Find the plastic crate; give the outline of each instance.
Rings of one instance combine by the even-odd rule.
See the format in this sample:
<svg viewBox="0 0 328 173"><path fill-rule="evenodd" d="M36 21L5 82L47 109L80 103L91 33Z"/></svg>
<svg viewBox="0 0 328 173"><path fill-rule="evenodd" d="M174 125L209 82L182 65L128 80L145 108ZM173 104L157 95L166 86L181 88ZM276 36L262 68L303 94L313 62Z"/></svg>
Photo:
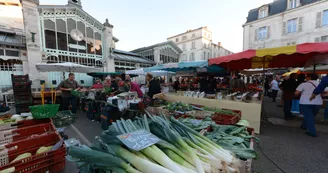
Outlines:
<svg viewBox="0 0 328 173"><path fill-rule="evenodd" d="M58 133L48 133L50 134L45 134L26 139L15 142L10 143L3 146L1 147L6 149L0 151L0 169L1 171L1 166L5 166L11 162L18 156L25 153L31 153L33 156L40 147L45 146L52 146L54 145L61 139Z"/></svg>
<svg viewBox="0 0 328 173"><path fill-rule="evenodd" d="M32 98L32 95L28 93L25 95L14 95L15 101L20 100L27 100Z"/></svg>
<svg viewBox="0 0 328 173"><path fill-rule="evenodd" d="M28 86L15 86L17 87L13 87L13 91L15 95L16 92L25 92L23 91L27 92L31 92L31 87L30 86L26 87Z"/></svg>
<svg viewBox="0 0 328 173"><path fill-rule="evenodd" d="M32 83L31 81L16 81L18 82L13 81L12 84L14 88L19 86L23 86L24 87L29 86L30 87Z"/></svg>
<svg viewBox="0 0 328 173"><path fill-rule="evenodd" d="M55 117L59 109L60 104L44 104L46 105L41 105L31 106L29 107L31 111L32 115L35 119L42 119Z"/></svg>
<svg viewBox="0 0 328 173"><path fill-rule="evenodd" d="M0 145L9 144L7 143L15 142L31 137L35 135L39 135L50 132L56 132L56 130L53 124L51 123L47 123L45 124L41 124L32 126L28 126L28 127L11 130L4 131L0 131Z"/></svg>
<svg viewBox="0 0 328 173"><path fill-rule="evenodd" d="M64 169L65 165L65 161L66 149L64 144L58 149L54 151L50 151L46 153L39 154L37 155L35 154L38 149L43 146L52 146L62 139L57 133L47 134L43 135L33 138L11 143L5 146L11 148L0 152L0 170L3 170L15 167L15 173L31 172L44 173L48 171L51 172L56 173L60 172ZM31 157L23 159L13 163L9 163L13 160L18 156L24 153L31 153L32 155Z"/></svg>
<svg viewBox="0 0 328 173"><path fill-rule="evenodd" d="M0 125L0 132L2 131L13 130L15 129L27 127L35 125L43 124L48 123L52 123L52 120L50 119L44 119L40 120L27 120L21 121L17 123L8 124L4 124Z"/></svg>
<svg viewBox="0 0 328 173"><path fill-rule="evenodd" d="M26 107L16 106L15 110L16 108L16 112L17 114L30 112L30 111L29 107Z"/></svg>
<svg viewBox="0 0 328 173"><path fill-rule="evenodd" d="M239 115L232 115L216 113L211 117L214 122L216 122L216 124L229 125L233 125L237 123L241 118L241 111L235 110L231 110L234 112L238 114ZM222 109L225 110L229 110L227 109Z"/></svg>
<svg viewBox="0 0 328 173"><path fill-rule="evenodd" d="M27 75L14 75L12 74L11 76L12 82L19 82L23 81L24 82L25 81L29 81L29 76Z"/></svg>
<svg viewBox="0 0 328 173"><path fill-rule="evenodd" d="M27 90L29 91L15 91L14 93L14 97L19 96L27 96L32 97L31 90Z"/></svg>
<svg viewBox="0 0 328 173"><path fill-rule="evenodd" d="M15 99L15 105L29 104L28 105L27 107L33 103L33 99L31 98L25 100L21 99Z"/></svg>
<svg viewBox="0 0 328 173"><path fill-rule="evenodd" d="M52 119L53 123L57 128L62 127L68 126L72 124L76 121L76 115L72 113L72 112L68 110L69 111L59 111L56 116L55 115Z"/></svg>

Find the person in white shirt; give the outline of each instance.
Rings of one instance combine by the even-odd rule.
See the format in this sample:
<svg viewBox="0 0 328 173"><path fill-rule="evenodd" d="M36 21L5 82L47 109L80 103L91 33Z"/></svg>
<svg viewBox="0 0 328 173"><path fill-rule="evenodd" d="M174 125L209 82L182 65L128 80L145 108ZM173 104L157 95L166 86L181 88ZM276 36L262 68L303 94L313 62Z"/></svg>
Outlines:
<svg viewBox="0 0 328 173"><path fill-rule="evenodd" d="M273 79L271 82L270 86L271 88L270 87L271 91L271 97L273 102L276 102L276 98L278 93L279 88L277 79Z"/></svg>
<svg viewBox="0 0 328 173"><path fill-rule="evenodd" d="M317 136L316 132L315 123L315 117L319 111L323 103L323 101L321 95L317 95L313 100L309 100L312 95L312 94L315 89L319 84L319 82L317 82L318 76L317 74L313 73L306 75L306 78L307 82L300 84L297 88L295 94L297 96L301 95L300 100L300 109L304 116L304 119L302 124L300 127L305 130L307 130L307 134L311 136L316 137Z"/></svg>

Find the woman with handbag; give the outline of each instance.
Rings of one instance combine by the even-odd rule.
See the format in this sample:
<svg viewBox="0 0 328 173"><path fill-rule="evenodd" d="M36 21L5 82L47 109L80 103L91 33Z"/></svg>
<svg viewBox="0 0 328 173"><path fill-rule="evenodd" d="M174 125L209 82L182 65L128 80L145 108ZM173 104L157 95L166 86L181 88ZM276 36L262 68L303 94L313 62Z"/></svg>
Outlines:
<svg viewBox="0 0 328 173"><path fill-rule="evenodd" d="M300 104L301 110L304 116L304 119L302 124L300 127L305 130L307 130L307 134L313 137L317 136L316 132L315 123L315 117L319 111L323 103L323 101L321 95L317 95L316 97L311 100L310 99L313 92L319 84L319 82L317 82L318 76L317 74L313 73L306 75L306 78L307 82L300 84L297 88L295 94L297 96L301 95L300 100Z"/></svg>

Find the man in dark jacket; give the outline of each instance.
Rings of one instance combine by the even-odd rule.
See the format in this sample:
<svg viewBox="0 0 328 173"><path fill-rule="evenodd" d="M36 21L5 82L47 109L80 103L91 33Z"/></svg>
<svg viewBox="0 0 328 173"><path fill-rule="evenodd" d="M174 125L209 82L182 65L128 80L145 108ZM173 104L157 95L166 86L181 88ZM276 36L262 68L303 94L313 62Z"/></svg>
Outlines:
<svg viewBox="0 0 328 173"><path fill-rule="evenodd" d="M180 86L179 78L176 78L175 82L174 82L173 87L177 93L178 89L179 91L179 84Z"/></svg>
<svg viewBox="0 0 328 173"><path fill-rule="evenodd" d="M284 110L284 118L287 120L291 119L293 116L291 112L292 102L295 96L295 94L294 94L298 85L297 81L296 80L296 76L298 76L294 73L291 73L289 79L288 79L282 83L281 88L283 92Z"/></svg>
<svg viewBox="0 0 328 173"><path fill-rule="evenodd" d="M151 98L153 98L153 95L160 93L161 93L161 89L160 84L158 80L154 79L152 74L148 73L146 77L146 79L149 83L148 82L149 88L147 95Z"/></svg>

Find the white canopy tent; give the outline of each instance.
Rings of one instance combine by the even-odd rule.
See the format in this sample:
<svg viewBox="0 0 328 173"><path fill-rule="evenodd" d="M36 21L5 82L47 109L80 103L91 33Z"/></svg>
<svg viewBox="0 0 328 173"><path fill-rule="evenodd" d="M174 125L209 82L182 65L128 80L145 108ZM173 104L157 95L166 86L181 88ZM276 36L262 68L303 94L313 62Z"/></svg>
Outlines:
<svg viewBox="0 0 328 173"><path fill-rule="evenodd" d="M37 70L41 72L69 72L84 73L97 72L101 72L102 70L103 69L92 67L86 66L78 64L67 62L65 63L48 63L50 64L42 63L37 63L36 66Z"/></svg>
<svg viewBox="0 0 328 173"><path fill-rule="evenodd" d="M63 73L62 80L66 79L65 78L65 72L84 73L98 72L102 72L102 69L78 64L67 62L65 63L48 63L50 64L44 63L38 63L37 62L36 67L39 72L61 72Z"/></svg>

